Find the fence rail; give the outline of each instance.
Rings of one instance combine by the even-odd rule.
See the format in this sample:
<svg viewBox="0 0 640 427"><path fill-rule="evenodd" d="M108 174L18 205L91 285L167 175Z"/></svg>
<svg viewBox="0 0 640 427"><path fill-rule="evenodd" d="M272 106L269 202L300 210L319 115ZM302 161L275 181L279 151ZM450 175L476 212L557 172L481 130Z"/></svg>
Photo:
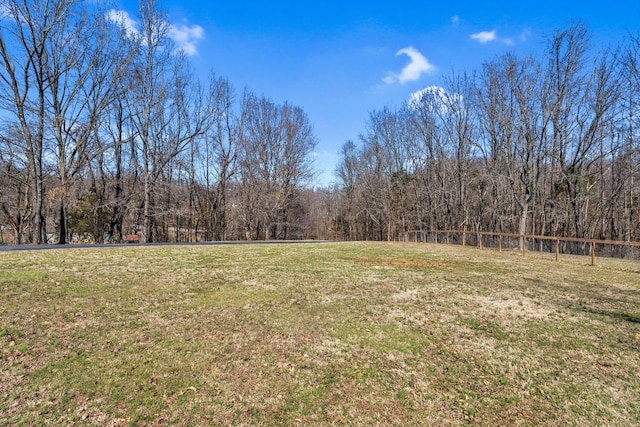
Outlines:
<svg viewBox="0 0 640 427"><path fill-rule="evenodd" d="M557 262L561 254L584 255L591 257L591 264L595 265L597 257L611 257L635 259L640 259L640 242L632 242L578 238L530 235L460 230L415 230L405 232L401 235L401 239L406 242L414 242L455 244L475 246L480 248L487 247L497 248L501 253L503 249L517 249L522 251L523 256L526 256L528 250L554 253Z"/></svg>

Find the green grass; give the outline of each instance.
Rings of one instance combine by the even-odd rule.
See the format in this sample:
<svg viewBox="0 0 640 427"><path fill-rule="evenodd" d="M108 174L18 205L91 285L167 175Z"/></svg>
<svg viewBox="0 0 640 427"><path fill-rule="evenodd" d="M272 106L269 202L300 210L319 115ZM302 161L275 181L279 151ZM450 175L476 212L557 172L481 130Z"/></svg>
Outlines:
<svg viewBox="0 0 640 427"><path fill-rule="evenodd" d="M442 245L363 243L302 245L179 246L0 252L0 425L383 425L633 425L640 417L640 262L601 259L591 268L589 258L565 256L559 264L544 254L502 253Z"/></svg>

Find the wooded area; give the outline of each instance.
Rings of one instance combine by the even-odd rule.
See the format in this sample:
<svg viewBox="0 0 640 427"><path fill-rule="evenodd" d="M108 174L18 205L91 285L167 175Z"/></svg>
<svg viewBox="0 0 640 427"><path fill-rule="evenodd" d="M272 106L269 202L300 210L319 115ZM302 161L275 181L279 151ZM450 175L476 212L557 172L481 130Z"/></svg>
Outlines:
<svg viewBox="0 0 640 427"><path fill-rule="evenodd" d="M385 108L370 114L366 130L357 143L350 140L343 145L341 162L337 170L342 190L342 204L335 226L343 239L395 240L406 230L443 230L454 229L628 241L640 239L640 133L640 72L638 68L639 39L631 36L612 47L595 46L585 25L578 22L549 36L542 58L507 54L485 62L480 70L470 73L451 73L440 87L427 87L399 109Z"/></svg>
<svg viewBox="0 0 640 427"><path fill-rule="evenodd" d="M145 242L241 239L281 239L300 238L310 231L308 189L312 172L310 156L317 142L305 111L288 103L278 104L248 91L238 95L226 79L212 75L204 85L191 72L185 53L176 48L169 36L170 26L155 0L143 0L139 6L136 29L126 22L126 17L95 2L13 0L2 2L2 22L0 32L0 104L3 111L0 147L0 177L1 223L5 229L12 229L15 243L67 242L70 238L94 241L119 241L124 234L139 233Z"/></svg>
<svg viewBox="0 0 640 427"><path fill-rule="evenodd" d="M221 240L332 238L351 240L396 240L407 230L458 229L640 241L640 137L639 133L640 101L639 38L631 36L612 47L595 46L585 25L575 23L550 35L542 58L509 54L487 61L480 70L450 73L441 86L424 88L403 106L372 111L360 139L343 144L334 187L314 187L313 152L318 142L305 111L287 102L280 104L246 90L239 94L226 79L213 74L203 83L192 72L187 56L173 44L167 19L154 0L141 0L134 29L115 11L98 2L7 0L0 6L0 222L2 239L18 243L62 243L79 239L95 242L120 241L123 235L138 234L145 242Z"/></svg>

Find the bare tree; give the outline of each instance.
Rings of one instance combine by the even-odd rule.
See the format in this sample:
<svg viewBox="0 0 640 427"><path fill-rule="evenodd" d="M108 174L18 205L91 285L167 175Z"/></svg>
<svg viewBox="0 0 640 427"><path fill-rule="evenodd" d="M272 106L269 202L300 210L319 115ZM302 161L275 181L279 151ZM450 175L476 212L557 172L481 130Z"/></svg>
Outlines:
<svg viewBox="0 0 640 427"><path fill-rule="evenodd" d="M125 88L121 85L117 92L120 96L116 97L102 116L102 121L97 139L102 147L95 159L92 168L97 176L101 189L101 200L110 207L110 215L109 224L106 234L111 241L119 241L123 234L136 232L132 229L128 230L123 229L125 216L132 210L133 200L137 193L136 189L139 182L135 145L135 130L131 123L130 111L125 106Z"/></svg>
<svg viewBox="0 0 640 427"><path fill-rule="evenodd" d="M259 98L249 93L244 100L245 117L240 160L239 164L242 182L243 201L245 208L245 227L247 238L255 239L261 237L266 239L291 238L299 228L295 213L297 190L311 178L313 173L310 156L317 143L311 124L303 110L287 103L278 105L263 97Z"/></svg>
<svg viewBox="0 0 640 427"><path fill-rule="evenodd" d="M525 235L528 231L528 220L533 199L539 191L538 185L544 154L543 138L547 127L546 118L543 114L541 92L539 83L540 67L532 58L527 57L519 59L510 53L498 59L485 64L480 91L480 100L483 122L485 126L493 176L503 178L509 191L518 207L518 233Z"/></svg>
<svg viewBox="0 0 640 427"><path fill-rule="evenodd" d="M468 223L469 219L468 190L468 177L471 172L471 154L473 149L476 130L474 123L472 95L472 83L468 76L453 74L446 79L443 87L432 87L422 91L419 98L412 101L410 106L412 113L411 118L413 130L421 143L414 152L418 155L422 155L422 160L418 159L414 160L423 166L418 174L427 186L426 190L433 206L442 210L442 214L431 213L431 224L435 221L435 215L443 219L437 221L438 225L448 228L457 228Z"/></svg>
<svg viewBox="0 0 640 427"><path fill-rule="evenodd" d="M577 24L555 35L551 42L550 64L548 68L548 102L545 109L550 112L553 135L552 144L552 168L560 179L554 184L558 195L565 195L567 217L565 219L566 233L584 238L588 227L585 215L589 201L588 193L593 187L592 167L598 160L598 152L599 142L613 132L613 122L615 107L620 96L618 88L617 59L605 53L588 62L590 37L585 25Z"/></svg>
<svg viewBox="0 0 640 427"><path fill-rule="evenodd" d="M169 36L170 27L165 16L158 8L155 0L145 0L140 3L139 17L141 30L137 42L137 55L132 64L129 90L128 105L136 135L135 139L137 147L144 192L142 205L143 217L142 233L146 242L154 241L155 221L157 217L155 196L156 184L168 165L187 148L192 140L203 133L203 124L208 118L207 112L198 109L199 102L198 95L192 91L194 87L192 77L188 72L184 54L176 50Z"/></svg>
<svg viewBox="0 0 640 427"><path fill-rule="evenodd" d="M24 142L17 142L21 137L21 132L11 132L0 138L0 218L5 219L0 222L1 227L8 223L13 230L15 244L24 244L23 237L32 217L33 201L31 195L33 179L30 175L33 171L29 165L29 161L24 152Z"/></svg>
<svg viewBox="0 0 640 427"><path fill-rule="evenodd" d="M69 17L79 17L60 25L56 32L52 34L51 41L47 46L48 61L45 70L48 82L47 93L47 118L56 144L57 172L60 186L56 189L60 199L59 232L59 243L67 243L67 219L65 206L68 193L74 177L83 171L103 148L95 138L103 113L115 98L117 85L123 77L131 57L112 26L108 25L101 10L91 11L81 9L76 11L69 11Z"/></svg>
<svg viewBox="0 0 640 427"><path fill-rule="evenodd" d="M366 190L370 192L366 199L371 202L365 210L373 221L378 224L387 240L397 239L400 233L407 230L414 210L414 204L409 199L410 191L415 175L415 163L411 157L412 143L408 131L407 109L401 109L393 112L390 108L386 107L370 114L367 124L367 133L361 137L365 154L364 159L370 160L365 169L369 172L364 175L365 179L377 182Z"/></svg>
<svg viewBox="0 0 640 427"><path fill-rule="evenodd" d="M336 169L336 174L339 180L339 189L343 195L342 211L334 220L334 229L342 239L349 240L356 240L357 236L356 231L358 228L357 220L361 210L359 203L361 199L359 192L362 190L361 185L360 164L361 156L358 148L352 140L348 140L342 145L341 152L341 159Z"/></svg>
<svg viewBox="0 0 640 427"><path fill-rule="evenodd" d="M574 185L574 194L576 189L574 184L567 179L577 171L570 169L569 158L572 145L572 136L576 134L576 129L577 124L574 119L577 109L580 104L581 89L586 83L585 64L590 38L587 28L583 23L577 23L564 30L555 32L549 42L548 64L546 69L545 82L546 91L544 109L550 115L551 129L551 137L548 149L551 154L551 175L554 179L550 184L557 196L564 194L568 195L569 185ZM570 234L565 220L562 216L562 201L555 197L556 201L551 207L552 229L554 234ZM577 234L577 229L572 231Z"/></svg>
<svg viewBox="0 0 640 427"><path fill-rule="evenodd" d="M49 61L47 49L52 39L67 20L69 10L79 2L73 1L48 2L7 0L2 3L2 25L0 29L0 101L4 110L13 117L22 134L20 140L28 165L32 169L33 205L32 230L34 243L40 244L46 242L46 228L44 212L44 199L45 195L44 154L48 136L47 127L47 93L50 83L47 68Z"/></svg>
<svg viewBox="0 0 640 427"><path fill-rule="evenodd" d="M449 228L451 224L448 220L451 207L449 193L447 189L445 148L443 144L440 119L443 106L442 98L448 96L444 88L433 86L419 91L419 96L409 102L409 108L411 113L408 118L414 142L411 152L411 160L416 169L416 177L420 184L420 188L417 193L416 202L423 206L420 220L428 229Z"/></svg>
<svg viewBox="0 0 640 427"><path fill-rule="evenodd" d="M211 75L208 97L211 107L211 123L202 140L192 146L192 196L197 204L207 229L207 237L216 240L225 240L227 233L229 188L236 171L236 165L244 118L243 110L236 112L234 102L234 91L228 80ZM201 171L197 171L196 161L200 166ZM204 185L202 191L197 190Z"/></svg>

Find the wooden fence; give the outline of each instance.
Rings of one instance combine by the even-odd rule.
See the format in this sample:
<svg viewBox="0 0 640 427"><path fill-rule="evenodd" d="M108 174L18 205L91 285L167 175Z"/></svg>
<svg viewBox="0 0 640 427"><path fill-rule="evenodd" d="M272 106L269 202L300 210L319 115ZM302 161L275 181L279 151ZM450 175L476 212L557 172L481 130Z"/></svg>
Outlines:
<svg viewBox="0 0 640 427"><path fill-rule="evenodd" d="M526 256L528 250L555 253L555 258L558 262L561 254L584 255L591 257L591 264L595 265L597 256L635 259L640 259L640 242L631 242L576 238L514 234L506 233L480 232L463 230L417 230L401 233L401 239L406 242L441 243L475 246L481 249L487 247L496 248L501 252L505 249L513 250L517 249L522 251L522 255Z"/></svg>

